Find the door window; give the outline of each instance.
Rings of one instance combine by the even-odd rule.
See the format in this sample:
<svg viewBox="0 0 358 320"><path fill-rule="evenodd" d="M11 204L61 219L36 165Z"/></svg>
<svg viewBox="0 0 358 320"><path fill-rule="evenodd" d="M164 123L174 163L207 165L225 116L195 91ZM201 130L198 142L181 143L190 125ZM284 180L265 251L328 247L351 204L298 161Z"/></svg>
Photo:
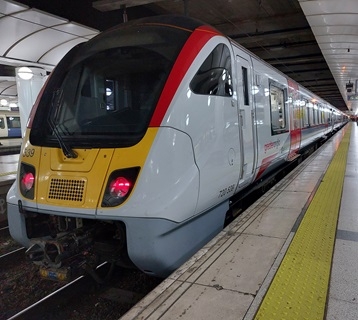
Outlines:
<svg viewBox="0 0 358 320"><path fill-rule="evenodd" d="M288 131L287 130L286 111L285 96L286 96L284 88L274 82L270 82L270 100L271 116L271 120L272 134L276 134Z"/></svg>

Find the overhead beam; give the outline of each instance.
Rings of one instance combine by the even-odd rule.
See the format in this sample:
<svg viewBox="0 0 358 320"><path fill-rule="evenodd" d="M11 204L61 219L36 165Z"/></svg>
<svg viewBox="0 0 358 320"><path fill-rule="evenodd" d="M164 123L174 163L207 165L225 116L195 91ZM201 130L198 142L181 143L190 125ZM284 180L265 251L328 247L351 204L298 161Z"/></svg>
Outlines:
<svg viewBox="0 0 358 320"><path fill-rule="evenodd" d="M0 64L0 73L1 77L0 78L5 77L15 77L15 67L7 65Z"/></svg>
<svg viewBox="0 0 358 320"><path fill-rule="evenodd" d="M302 14L299 12L289 15L275 15L267 17L255 19L239 20L233 20L227 21L227 20L223 23L214 24L214 28L215 27L226 35L235 38L241 37L245 35L253 35L256 33L268 33L274 30L283 30L281 26L290 26L290 28L299 28L311 30L309 25L306 19L302 19Z"/></svg>
<svg viewBox="0 0 358 320"><path fill-rule="evenodd" d="M319 47L316 45L306 45L298 46L297 43L294 47L286 46L283 45L280 47L275 46L271 51L269 46L265 48L263 47L254 50L248 49L249 50L258 56L262 59L270 63L276 60L293 58L309 56L314 57L314 56L318 57L319 55L322 57Z"/></svg>
<svg viewBox="0 0 358 320"><path fill-rule="evenodd" d="M280 51L287 50L285 51L289 50L293 51L293 50L298 48L301 52L301 47L307 47L311 46L316 52L317 43L310 41L304 41L302 42L283 42L272 44L266 44L258 46L252 47L247 45L244 47L253 52L269 51L273 51L276 53L280 53Z"/></svg>
<svg viewBox="0 0 358 320"><path fill-rule="evenodd" d="M119 9L132 7L144 5L161 1L163 0L98 0L100 1L96 1L92 2L92 7L96 9L103 12L118 10Z"/></svg>
<svg viewBox="0 0 358 320"><path fill-rule="evenodd" d="M316 40L310 29L306 28L297 28L283 29L281 28L274 30L266 32L259 32L247 33L243 34L229 35L230 38L237 42L246 47L247 46L255 44L264 44L289 42L293 42L314 41L317 46Z"/></svg>

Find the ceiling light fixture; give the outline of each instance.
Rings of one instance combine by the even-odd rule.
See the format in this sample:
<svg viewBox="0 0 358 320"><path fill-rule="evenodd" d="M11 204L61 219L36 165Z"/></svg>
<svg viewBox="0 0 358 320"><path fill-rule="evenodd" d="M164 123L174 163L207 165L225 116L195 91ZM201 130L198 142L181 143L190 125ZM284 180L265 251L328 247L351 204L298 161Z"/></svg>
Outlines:
<svg viewBox="0 0 358 320"><path fill-rule="evenodd" d="M24 80L28 80L32 79L33 75L34 75L31 69L27 67L21 67L18 71L18 75L20 78Z"/></svg>

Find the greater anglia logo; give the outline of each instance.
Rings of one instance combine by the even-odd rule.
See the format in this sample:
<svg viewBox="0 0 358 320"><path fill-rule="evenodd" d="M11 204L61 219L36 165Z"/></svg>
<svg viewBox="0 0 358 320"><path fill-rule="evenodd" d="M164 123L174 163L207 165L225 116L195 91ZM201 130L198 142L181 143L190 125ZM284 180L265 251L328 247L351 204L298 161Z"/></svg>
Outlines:
<svg viewBox="0 0 358 320"><path fill-rule="evenodd" d="M269 150L274 148L278 148L280 144L280 140L279 139L275 141L272 141L264 145L264 149L265 153Z"/></svg>

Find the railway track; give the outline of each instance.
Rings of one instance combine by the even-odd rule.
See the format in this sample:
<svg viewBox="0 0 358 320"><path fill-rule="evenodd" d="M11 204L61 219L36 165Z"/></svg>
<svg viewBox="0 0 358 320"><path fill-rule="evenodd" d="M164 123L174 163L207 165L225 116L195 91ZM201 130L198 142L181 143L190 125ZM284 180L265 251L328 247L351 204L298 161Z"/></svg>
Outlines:
<svg viewBox="0 0 358 320"><path fill-rule="evenodd" d="M16 262L19 257L21 260L21 256L23 256L26 249L22 247L17 244L12 240L10 235L8 226L1 226L0 229L0 268L2 268L6 267L6 265L12 261Z"/></svg>
<svg viewBox="0 0 358 320"><path fill-rule="evenodd" d="M54 291L8 318L3 318L8 320L17 319L35 319L39 320L44 319L50 319L54 320L61 319L74 319L78 320L85 319L117 319L126 312L136 303L156 286L161 281L157 279L151 279L138 271L132 270L126 270L111 279L111 282L103 285L98 285L90 276L82 276L64 285L60 288ZM148 278L149 282L144 280L142 284L146 284L144 291L142 287L139 292L135 292L129 288L139 288L133 282L144 276ZM100 269L108 268L107 264L103 264L98 272L104 271Z"/></svg>
<svg viewBox="0 0 358 320"><path fill-rule="evenodd" d="M7 226L2 225L0 229L0 320L15 319L77 319L117 319L126 312L137 302L162 281L156 278L152 278L137 270L124 270L116 267L111 281L100 285L88 276L83 276L67 284L43 279L39 276L37 267L25 258L26 248L20 247L12 240ZM101 275L107 273L105 265L97 272ZM12 249L13 244L16 248Z"/></svg>
<svg viewBox="0 0 358 320"><path fill-rule="evenodd" d="M66 284L43 279L39 275L37 267L25 258L26 247L19 247L11 249L12 240L7 227L3 225L0 229L0 244L2 248L0 256L0 320L17 319L69 319L79 320L84 319L117 319L127 311L144 296L152 290L162 280L149 277L137 270L124 270L116 267L110 282L99 285L89 276L82 276ZM108 264L103 264L96 272L101 276L108 272ZM3 245L7 243L11 244L9 246Z"/></svg>
<svg viewBox="0 0 358 320"><path fill-rule="evenodd" d="M75 294L77 289L76 283L82 279L77 279L49 294L43 298L22 310L17 313L9 318L7 319L46 319L45 317L49 311L53 306L55 304L62 301L67 294L68 299L71 297L67 293Z"/></svg>
<svg viewBox="0 0 358 320"><path fill-rule="evenodd" d="M81 276L74 280L64 285L58 289L52 292L38 301L20 311L7 319L49 319L50 315L52 320L54 317L53 313L56 308L55 306L67 304L66 303L78 295L80 295L89 290L92 285L93 287L93 281L87 277Z"/></svg>
<svg viewBox="0 0 358 320"><path fill-rule="evenodd" d="M12 253L10 252L15 251L18 249L22 247L12 239L10 235L8 226L2 226L0 229L0 257L7 254L8 253ZM1 264L1 260L0 258L0 262Z"/></svg>
<svg viewBox="0 0 358 320"><path fill-rule="evenodd" d="M30 262L25 259L25 254L26 248L20 246L11 238L7 225L2 225L0 229L0 297L0 320L3 320L8 318L22 308L38 299L39 296L48 294L46 292L52 292L54 286L52 283L39 285L39 281L33 281L36 273L36 269ZM37 293L34 290L37 285L42 291Z"/></svg>
<svg viewBox="0 0 358 320"><path fill-rule="evenodd" d="M18 248L9 252L0 255L0 268L2 268L12 262L12 261L17 262L24 256L26 249L27 248L21 247L19 248Z"/></svg>
<svg viewBox="0 0 358 320"><path fill-rule="evenodd" d="M9 233L9 228L6 224L6 226L1 226L0 229L0 237L3 235L7 235L5 234Z"/></svg>

